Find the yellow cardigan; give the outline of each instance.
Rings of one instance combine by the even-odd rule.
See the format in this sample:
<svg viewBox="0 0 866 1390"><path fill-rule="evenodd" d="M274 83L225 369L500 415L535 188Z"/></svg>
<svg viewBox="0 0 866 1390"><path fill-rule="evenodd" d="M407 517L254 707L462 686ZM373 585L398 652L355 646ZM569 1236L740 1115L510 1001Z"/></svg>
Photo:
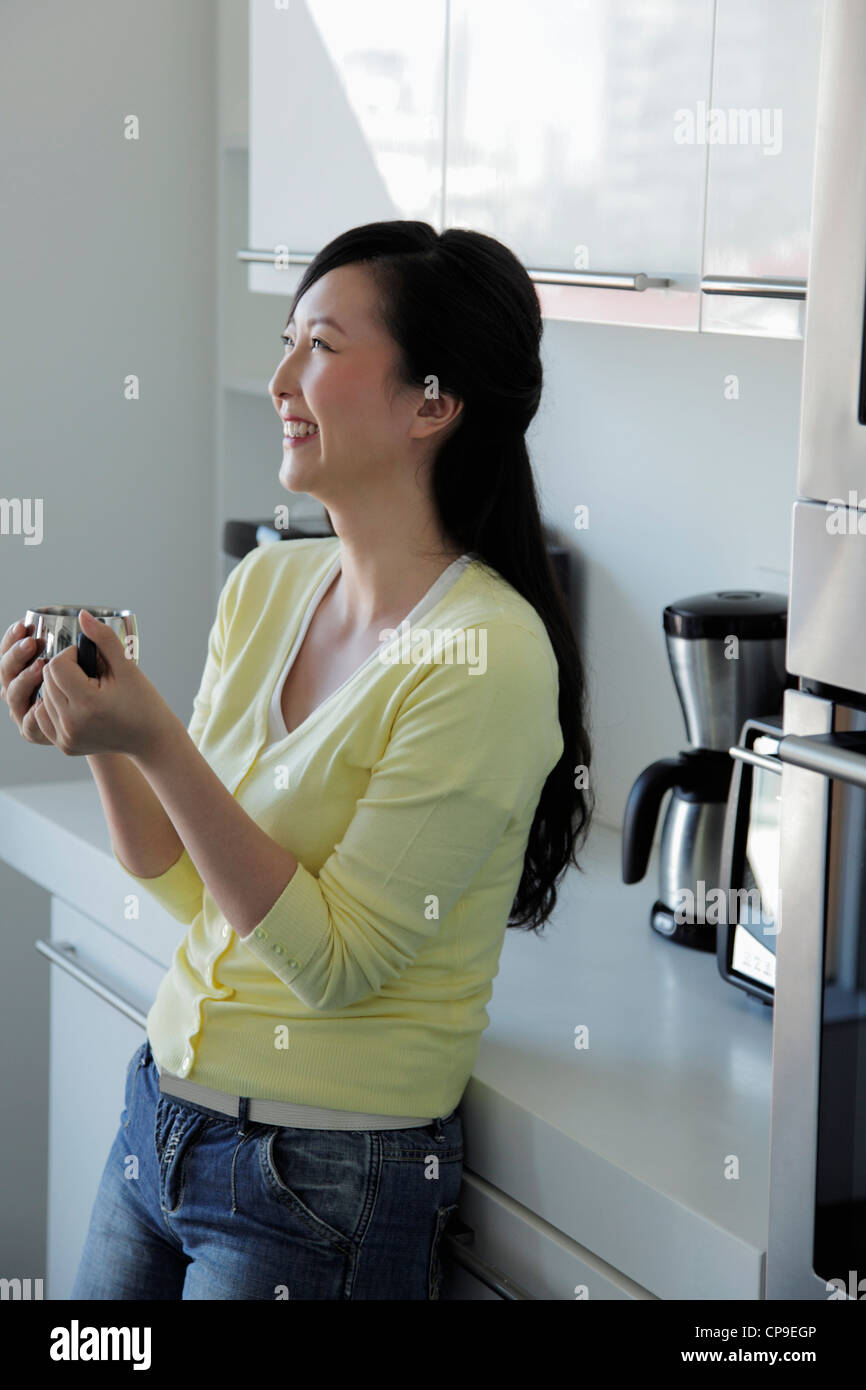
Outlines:
<svg viewBox="0 0 866 1390"><path fill-rule="evenodd" d="M209 637L207 661L188 731L207 762L257 824L300 861L289 884L251 935L240 939L225 921L186 851L162 876L134 879L187 928L147 1018L148 1033L158 1067L228 1093L385 1115L447 1116L460 1101L477 1056L507 923L541 789L564 749L558 717L558 670L546 630L535 610L495 571L474 557L420 624L434 639L426 654L414 623L415 646L381 643L379 651L290 734L267 746L269 702L311 599L339 553L339 537L273 543L252 551L229 573Z"/></svg>

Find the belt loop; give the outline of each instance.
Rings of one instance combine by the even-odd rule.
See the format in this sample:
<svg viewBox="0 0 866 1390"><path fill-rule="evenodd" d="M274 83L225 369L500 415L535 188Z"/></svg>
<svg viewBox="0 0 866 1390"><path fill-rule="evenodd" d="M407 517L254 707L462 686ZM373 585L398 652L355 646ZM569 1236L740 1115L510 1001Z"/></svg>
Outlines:
<svg viewBox="0 0 866 1390"><path fill-rule="evenodd" d="M249 1098L245 1097L239 1097L238 1106L238 1126L237 1133L242 1136L245 1134L245 1125L247 1121L249 1106Z"/></svg>
<svg viewBox="0 0 866 1390"><path fill-rule="evenodd" d="M434 1141L441 1144L444 1140L444 1134L443 1117L436 1117L434 1120Z"/></svg>

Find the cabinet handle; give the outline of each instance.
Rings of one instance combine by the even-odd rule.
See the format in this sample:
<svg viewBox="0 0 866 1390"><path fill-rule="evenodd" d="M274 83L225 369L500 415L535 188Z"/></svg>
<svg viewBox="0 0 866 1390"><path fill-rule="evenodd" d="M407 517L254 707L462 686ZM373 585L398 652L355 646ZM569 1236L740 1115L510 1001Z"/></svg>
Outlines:
<svg viewBox="0 0 866 1390"><path fill-rule="evenodd" d="M533 1296L499 1270L488 1264L468 1248L474 1241L476 1232L453 1215L442 1238L451 1259L466 1270L501 1298L508 1301L535 1301Z"/></svg>
<svg viewBox="0 0 866 1390"><path fill-rule="evenodd" d="M746 277L727 278L714 276L702 277L700 288L704 294L722 294L798 300L805 300L807 291L807 281L799 279L750 279Z"/></svg>
<svg viewBox="0 0 866 1390"><path fill-rule="evenodd" d="M672 283L669 278L650 277L644 272L625 273L596 271L562 271L539 269L528 269L527 273L533 281L540 283L569 286L614 289L641 292L649 288L664 288Z"/></svg>
<svg viewBox="0 0 866 1390"><path fill-rule="evenodd" d="M236 258L241 261L249 263L258 263L273 264L278 258L277 251L267 251L248 249L241 249L236 252ZM279 258L292 265L305 265L311 263L314 258L314 253L294 252L287 252L280 255Z"/></svg>
<svg viewBox="0 0 866 1390"><path fill-rule="evenodd" d="M37 950L53 964L60 968L117 1010L146 1031L146 1016L134 1005L120 996L109 986L81 966L71 957L77 954L75 946L67 942L56 946L38 938L34 943Z"/></svg>
<svg viewBox="0 0 866 1390"><path fill-rule="evenodd" d="M642 292L648 288L662 288L670 285L670 279L650 277L642 272L631 273L578 271L574 272L542 269L528 269L527 273L534 282L541 283L582 287L615 289ZM273 264L277 259L277 252L257 250L247 248L236 251L236 259L248 263ZM279 257L289 265L307 265L315 258L312 253L288 252Z"/></svg>

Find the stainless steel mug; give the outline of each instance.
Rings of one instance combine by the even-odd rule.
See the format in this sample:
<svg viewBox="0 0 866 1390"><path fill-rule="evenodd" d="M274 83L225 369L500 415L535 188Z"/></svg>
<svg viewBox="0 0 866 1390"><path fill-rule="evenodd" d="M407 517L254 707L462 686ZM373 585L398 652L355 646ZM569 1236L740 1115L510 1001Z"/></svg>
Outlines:
<svg viewBox="0 0 866 1390"><path fill-rule="evenodd" d="M25 624L34 626L33 636L37 642L44 637L45 643L44 650L36 652L36 658L42 657L47 661L71 645L77 645L79 666L88 677L96 678L103 674L103 664L96 646L82 631L78 618L79 609L84 608L96 618L112 628L132 653L132 659L138 662L138 629L135 615L132 611L91 605L55 605L26 611ZM41 699L41 683L34 698Z"/></svg>

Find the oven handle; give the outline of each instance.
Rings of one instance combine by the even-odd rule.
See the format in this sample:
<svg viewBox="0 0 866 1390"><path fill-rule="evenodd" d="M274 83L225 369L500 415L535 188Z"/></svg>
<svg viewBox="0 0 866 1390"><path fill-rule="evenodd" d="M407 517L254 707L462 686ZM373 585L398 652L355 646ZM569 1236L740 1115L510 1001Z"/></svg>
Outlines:
<svg viewBox="0 0 866 1390"><path fill-rule="evenodd" d="M742 762L761 767L774 772L781 774L782 766L780 759L774 755L766 755L755 752L753 748L740 745L735 745L728 748L729 755Z"/></svg>
<svg viewBox="0 0 866 1390"><path fill-rule="evenodd" d="M807 735L787 735L781 738L778 745L778 756L781 761L818 774L827 778L835 778L866 790L866 731L848 731L832 733Z"/></svg>
<svg viewBox="0 0 866 1390"><path fill-rule="evenodd" d="M779 773L785 763L831 778L839 779L866 790L866 730L814 735L784 735L776 742L776 754L763 755L743 746L731 746L728 751L733 758Z"/></svg>

